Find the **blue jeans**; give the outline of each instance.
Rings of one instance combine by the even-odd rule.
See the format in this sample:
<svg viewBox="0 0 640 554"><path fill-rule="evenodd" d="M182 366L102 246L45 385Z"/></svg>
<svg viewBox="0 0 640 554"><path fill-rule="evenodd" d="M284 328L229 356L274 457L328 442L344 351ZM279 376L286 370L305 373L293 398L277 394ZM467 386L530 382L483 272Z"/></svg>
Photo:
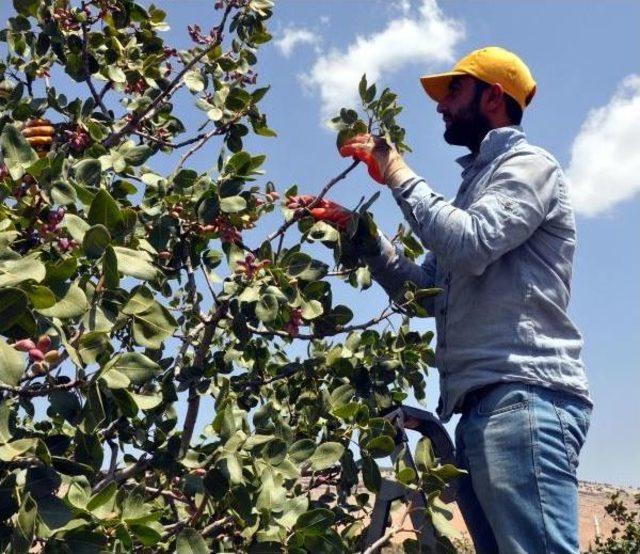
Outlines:
<svg viewBox="0 0 640 554"><path fill-rule="evenodd" d="M584 443L590 422L591 408L587 403L574 395L524 383L505 383L476 394L471 393L471 400L465 403L462 416L456 428L456 453L458 466L470 473L461 479L457 500L478 554L499 554L579 553L578 532L578 487L576 475L579 453Z"/></svg>

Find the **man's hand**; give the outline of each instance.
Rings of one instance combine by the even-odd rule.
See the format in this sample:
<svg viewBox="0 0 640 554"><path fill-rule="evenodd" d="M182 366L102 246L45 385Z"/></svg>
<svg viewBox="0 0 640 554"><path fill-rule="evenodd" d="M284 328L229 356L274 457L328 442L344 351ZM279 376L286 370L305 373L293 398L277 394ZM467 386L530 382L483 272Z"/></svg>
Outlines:
<svg viewBox="0 0 640 554"><path fill-rule="evenodd" d="M315 197L310 195L289 196L286 201L286 207L295 210L304 210L309 212L317 221L321 220L331 224L336 227L339 231L345 231L347 228L354 214L349 210L338 204L332 201L322 198L314 207L309 210L305 209L315 200Z"/></svg>
<svg viewBox="0 0 640 554"><path fill-rule="evenodd" d="M340 147L339 152L343 157L352 157L367 164L369 174L374 180L381 184L388 183L392 176L399 171L408 168L402 157L393 146L389 145L385 139L368 134L359 134L348 140Z"/></svg>
<svg viewBox="0 0 640 554"><path fill-rule="evenodd" d="M363 255L375 256L381 252L380 240L370 214L359 215L330 200L321 199L311 210L306 208L317 198L310 195L289 196L285 202L288 209L303 210L311 215L317 221L324 221L332 225L343 234L342 239L343 248L352 251L356 257ZM354 236L348 239L346 232L354 217L359 219Z"/></svg>

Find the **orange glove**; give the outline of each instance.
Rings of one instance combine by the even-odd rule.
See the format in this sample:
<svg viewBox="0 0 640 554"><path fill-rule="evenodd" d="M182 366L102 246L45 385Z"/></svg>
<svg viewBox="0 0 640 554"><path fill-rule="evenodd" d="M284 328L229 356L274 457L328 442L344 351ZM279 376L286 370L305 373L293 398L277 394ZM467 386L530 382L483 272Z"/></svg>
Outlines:
<svg viewBox="0 0 640 554"><path fill-rule="evenodd" d="M376 181L381 184L387 183L390 177L398 171L407 167L401 156L394 147L390 146L385 139L368 134L360 134L349 139L340 147L339 152L343 157L347 157L352 156L353 158L363 162L367 165L369 175Z"/></svg>
<svg viewBox="0 0 640 554"><path fill-rule="evenodd" d="M317 198L310 195L300 195L296 196L288 197L286 201L286 207L295 210L302 209L309 212L317 221L324 221L334 225L338 230L342 231L346 230L353 216L351 211L332 201L322 198L312 209L308 210L305 207L309 205Z"/></svg>

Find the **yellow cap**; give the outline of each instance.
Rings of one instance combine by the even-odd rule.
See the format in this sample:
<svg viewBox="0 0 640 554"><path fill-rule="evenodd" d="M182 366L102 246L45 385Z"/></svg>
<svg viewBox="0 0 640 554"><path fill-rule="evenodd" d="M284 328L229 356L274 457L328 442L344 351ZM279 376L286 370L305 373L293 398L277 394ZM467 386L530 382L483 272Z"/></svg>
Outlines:
<svg viewBox="0 0 640 554"><path fill-rule="evenodd" d="M529 104L536 92L536 84L528 67L516 54L499 47L491 46L473 51L458 62L450 72L424 76L420 78L422 85L429 96L437 102L443 100L448 92L450 83L453 77L459 75L471 75L490 84L500 83L505 92L516 100L523 110Z"/></svg>

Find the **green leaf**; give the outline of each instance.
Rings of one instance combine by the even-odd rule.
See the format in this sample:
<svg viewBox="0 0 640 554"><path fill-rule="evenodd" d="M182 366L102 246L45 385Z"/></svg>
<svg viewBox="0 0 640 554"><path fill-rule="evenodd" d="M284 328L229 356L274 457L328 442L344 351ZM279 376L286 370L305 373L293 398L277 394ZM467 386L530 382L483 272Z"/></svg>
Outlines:
<svg viewBox="0 0 640 554"><path fill-rule="evenodd" d="M102 171L101 163L96 159L83 159L74 166L75 176L78 182L83 186L98 187L101 181Z"/></svg>
<svg viewBox="0 0 640 554"><path fill-rule="evenodd" d="M26 294L21 289L10 287L0 289L0 333L9 328L22 318L23 314L28 308L28 299Z"/></svg>
<svg viewBox="0 0 640 554"><path fill-rule="evenodd" d="M207 111L207 115L210 120L215 121L219 121L223 116L223 112L220 108L214 107L208 110Z"/></svg>
<svg viewBox="0 0 640 554"><path fill-rule="evenodd" d="M335 442L327 442L319 445L309 459L314 470L321 470L330 467L338 462L344 451L344 447L342 444Z"/></svg>
<svg viewBox="0 0 640 554"><path fill-rule="evenodd" d="M316 444L313 440L309 439L302 439L297 441L290 447L289 452L289 457L295 462L300 463L308 460L316 449Z"/></svg>
<svg viewBox="0 0 640 554"><path fill-rule="evenodd" d="M296 523L294 528L301 534L309 536L319 536L324 534L326 530L328 530L335 521L335 516L332 511L324 508L316 508L301 514Z"/></svg>
<svg viewBox="0 0 640 554"><path fill-rule="evenodd" d="M0 287L10 287L29 280L40 282L46 277L46 268L42 262L35 256L29 256L18 259L14 259L0 260Z"/></svg>
<svg viewBox="0 0 640 554"><path fill-rule="evenodd" d="M82 243L84 238L85 233L89 230L90 226L88 223L81 218L73 214L67 213L64 217L62 224L67 230L73 239L79 243Z"/></svg>
<svg viewBox="0 0 640 554"><path fill-rule="evenodd" d="M0 446L0 461L9 462L21 456L27 452L37 447L38 439L32 438L22 438Z"/></svg>
<svg viewBox="0 0 640 554"><path fill-rule="evenodd" d="M339 386L331 392L330 399L332 408L338 408L345 405L350 402L353 397L355 393L354 387L350 384L346 383Z"/></svg>
<svg viewBox="0 0 640 554"><path fill-rule="evenodd" d="M85 233L82 245L85 252L88 258L95 259L100 258L111 241L111 236L107 228L103 224L98 224L93 226Z"/></svg>
<svg viewBox="0 0 640 554"><path fill-rule="evenodd" d="M427 437L422 437L416 445L415 456L416 465L419 471L427 471L435 465L435 455L432 446L431 440Z"/></svg>
<svg viewBox="0 0 640 554"><path fill-rule="evenodd" d="M365 96L367 88L367 83L366 74L363 74L359 83L359 88L358 86L359 94L363 103L365 102Z"/></svg>
<svg viewBox="0 0 640 554"><path fill-rule="evenodd" d="M129 299L123 308L122 313L126 315L133 315L137 313L141 313L149 309L155 303L155 297L152 291L145 286L138 286L133 290Z"/></svg>
<svg viewBox="0 0 640 554"><path fill-rule="evenodd" d="M113 246L107 246L103 256L102 267L104 278L104 286L108 289L116 289L119 285L119 279L117 258Z"/></svg>
<svg viewBox="0 0 640 554"><path fill-rule="evenodd" d="M0 149L2 153L4 163L9 171L12 179L17 180L21 178L25 173L26 169L39 159L37 154L23 136L14 125L6 123L4 126L0 139Z"/></svg>
<svg viewBox="0 0 640 554"><path fill-rule="evenodd" d="M286 490L282 484L284 480L282 476L277 474L270 470L264 470L261 477L262 483L256 502L256 509L263 510L269 513L277 512L281 512L284 506L286 499Z"/></svg>
<svg viewBox="0 0 640 554"><path fill-rule="evenodd" d="M236 112L243 110L250 103L251 99L251 94L245 90L240 88L235 88L231 89L225 101L225 106L230 110Z"/></svg>
<svg viewBox="0 0 640 554"><path fill-rule="evenodd" d="M21 354L12 347L6 344L5 340L0 337L0 382L10 386L17 386L25 370L25 361L22 354Z"/></svg>
<svg viewBox="0 0 640 554"><path fill-rule="evenodd" d="M210 551L204 539L200 533L194 529L186 527L178 534L176 541L176 554L208 554Z"/></svg>
<svg viewBox="0 0 640 554"><path fill-rule="evenodd" d="M365 447L372 457L377 458L389 456L395 450L395 443L391 437L384 435L370 439L366 444Z"/></svg>
<svg viewBox="0 0 640 554"><path fill-rule="evenodd" d="M153 151L149 146L143 145L139 145L127 149L124 153L124 158L127 163L133 166L139 166L143 164L151 155Z"/></svg>
<svg viewBox="0 0 640 554"><path fill-rule="evenodd" d="M372 457L368 456L362 456L362 471L364 486L370 491L376 493L380 490L381 484L381 474L378 465Z"/></svg>
<svg viewBox="0 0 640 554"><path fill-rule="evenodd" d="M123 217L117 202L113 198L106 190L100 189L92 200L88 215L88 222L92 225L102 224L111 231L116 230Z"/></svg>
<svg viewBox="0 0 640 554"><path fill-rule="evenodd" d="M237 213L247 208L246 200L241 196L231 196L229 197L220 198L220 208L223 212L228 213Z"/></svg>
<svg viewBox="0 0 640 554"><path fill-rule="evenodd" d="M118 270L124 274L143 280L154 280L158 275L158 269L152 264L151 257L146 251L140 251L118 246L113 247L117 260Z"/></svg>
<svg viewBox="0 0 640 554"><path fill-rule="evenodd" d="M52 307L55 303L56 299L52 291L48 288L44 286L35 285L28 288L27 293L30 301L36 309Z"/></svg>
<svg viewBox="0 0 640 554"><path fill-rule="evenodd" d="M433 468L430 470L430 474L436 476L446 482L467 474L466 470L462 470L451 464L444 464L444 465Z"/></svg>
<svg viewBox="0 0 640 554"><path fill-rule="evenodd" d="M146 410L150 410L155 408L162 403L162 397L160 394L146 395L129 392L129 393L137 405L139 409L146 411Z"/></svg>
<svg viewBox="0 0 640 554"><path fill-rule="evenodd" d="M105 370L116 370L126 376L134 385L141 385L150 381L156 376L160 374L162 370L158 364L143 354L138 352L125 352L118 355L105 366Z"/></svg>
<svg viewBox="0 0 640 554"><path fill-rule="evenodd" d="M38 8L40 4L40 0L13 0L13 4L16 11L20 14L27 17L31 16L36 17Z"/></svg>
<svg viewBox="0 0 640 554"><path fill-rule="evenodd" d="M53 200L56 203L64 205L70 205L77 202L77 195L76 191L70 183L60 180L58 180L52 183L50 192Z"/></svg>
<svg viewBox="0 0 640 554"><path fill-rule="evenodd" d="M111 80L117 83L126 83L126 76L123 70L116 66L110 65L107 69L108 75Z"/></svg>
<svg viewBox="0 0 640 554"><path fill-rule="evenodd" d="M255 308L256 317L265 323L273 321L277 317L279 305L276 297L271 294L262 295Z"/></svg>
<svg viewBox="0 0 640 554"><path fill-rule="evenodd" d="M144 347L154 349L160 349L164 340L172 335L177 326L177 323L169 311L163 306L155 302L150 309L134 315L133 330L133 337L136 343Z"/></svg>
<svg viewBox="0 0 640 554"><path fill-rule="evenodd" d="M100 373L100 378L106 385L110 389L121 389L129 387L130 381L127 376L115 369L110 368Z"/></svg>
<svg viewBox="0 0 640 554"><path fill-rule="evenodd" d="M93 331L89 332L85 332L80 339L78 352L84 363L89 364L95 363L103 358L111 355L113 350L108 333L97 331Z"/></svg>
<svg viewBox="0 0 640 554"><path fill-rule="evenodd" d="M61 298L52 307L37 310L43 315L51 317L56 317L60 319L67 319L79 316L83 314L90 308L85 294L79 286L75 282L61 287L64 292Z"/></svg>
<svg viewBox="0 0 640 554"><path fill-rule="evenodd" d="M110 501L116 493L118 488L116 482L112 481L106 486L90 498L86 506L86 510L92 511L102 506Z"/></svg>
<svg viewBox="0 0 640 554"><path fill-rule="evenodd" d="M196 70L191 70L184 74L184 81L188 89L193 92L201 92L205 87L205 81L200 71Z"/></svg>
<svg viewBox="0 0 640 554"><path fill-rule="evenodd" d="M319 301L315 300L310 300L302 303L302 317L305 319L310 320L314 319L318 317L323 314L323 309L322 305Z"/></svg>

